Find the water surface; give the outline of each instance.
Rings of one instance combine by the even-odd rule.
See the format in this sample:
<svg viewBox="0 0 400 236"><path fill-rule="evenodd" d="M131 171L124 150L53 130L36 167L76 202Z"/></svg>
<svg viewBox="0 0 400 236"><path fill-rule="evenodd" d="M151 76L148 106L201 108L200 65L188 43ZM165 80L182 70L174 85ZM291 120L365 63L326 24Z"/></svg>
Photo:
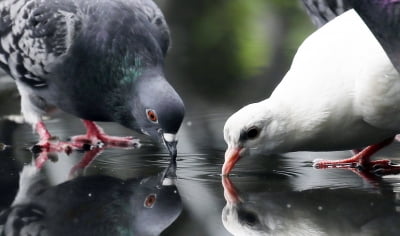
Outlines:
<svg viewBox="0 0 400 236"><path fill-rule="evenodd" d="M322 153L312 153L306 152L267 156L262 154L256 154L246 157L237 165L229 179L230 187L224 189L220 173L222 165L225 145L222 138L222 127L230 111L216 112L211 111L189 113L180 132L179 153L177 161L176 177L172 176L165 187L157 182L152 183L141 180L159 176L169 164L169 156L164 148L141 136L142 147L137 149L107 149L88 152L58 153L57 158L47 162L40 173L47 184L43 194L31 200L36 204L46 206L47 214L58 214L50 220L41 220L42 224L49 228L54 227L59 235L91 235L98 235L103 230L104 235L112 235L118 232L122 235L133 231L122 231L127 228L161 228L161 235L261 235L396 235L400 218L399 192L400 178L396 175L381 177L363 177L356 171L339 169L317 170L311 167L311 161L316 158L341 158L351 155L350 151ZM28 125L17 123L5 118L0 123L0 142L11 146L0 152L1 170L0 186L2 194L0 199L2 210L7 209L15 197L18 186L19 172L32 162L32 154L26 148L36 142L37 138ZM83 127L79 119L60 113L46 122L52 133L63 139L83 132ZM158 205L148 217L139 218L141 211L132 206L141 206L150 192L137 199L133 197L142 192L142 186L162 192L164 188L172 188L171 196L159 194ZM376 155L380 157L387 157L400 163L399 143L394 144ZM131 135L131 131L110 123L100 123L110 134ZM111 205L117 200L112 200L116 193L122 191L130 197L130 203ZM61 219L55 217L68 209L75 209L77 204L81 204L77 215ZM113 219L119 222L107 228L99 228L103 223L95 221L100 217L105 221ZM78 164L83 158L98 155L84 168L80 168ZM92 196L97 201L82 201L86 195ZM92 206L93 202L102 202L99 206ZM118 199L126 199L125 195L121 193ZM99 200L93 196L106 196ZM165 217L155 219L154 215ZM64 227L75 225L76 233L73 227ZM72 222L78 219L80 223ZM125 213L131 211L136 213Z"/></svg>

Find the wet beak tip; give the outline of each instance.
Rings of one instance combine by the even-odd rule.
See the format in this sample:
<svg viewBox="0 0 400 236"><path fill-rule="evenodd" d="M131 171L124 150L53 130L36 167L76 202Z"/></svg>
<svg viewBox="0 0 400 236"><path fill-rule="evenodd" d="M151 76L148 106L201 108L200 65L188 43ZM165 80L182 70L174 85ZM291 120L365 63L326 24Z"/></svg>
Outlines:
<svg viewBox="0 0 400 236"><path fill-rule="evenodd" d="M228 176L230 171L227 171L226 166L225 168L225 164L222 169L222 171L221 175L224 177Z"/></svg>
<svg viewBox="0 0 400 236"><path fill-rule="evenodd" d="M176 134L168 133L164 133L163 136L164 141L169 143L176 142L177 142L177 138Z"/></svg>
<svg viewBox="0 0 400 236"><path fill-rule="evenodd" d="M231 171L240 158L240 154L242 150L242 148L229 148L226 150L225 157L225 161L222 168L222 176L228 176Z"/></svg>
<svg viewBox="0 0 400 236"><path fill-rule="evenodd" d="M163 133L162 135L162 139L164 143L167 148L170 155L173 159L175 159L177 155L177 142L178 142L176 134L168 133Z"/></svg>
<svg viewBox="0 0 400 236"><path fill-rule="evenodd" d="M234 163L227 161L225 161L224 165L223 163L222 172L222 176L228 176L233 168L234 167Z"/></svg>

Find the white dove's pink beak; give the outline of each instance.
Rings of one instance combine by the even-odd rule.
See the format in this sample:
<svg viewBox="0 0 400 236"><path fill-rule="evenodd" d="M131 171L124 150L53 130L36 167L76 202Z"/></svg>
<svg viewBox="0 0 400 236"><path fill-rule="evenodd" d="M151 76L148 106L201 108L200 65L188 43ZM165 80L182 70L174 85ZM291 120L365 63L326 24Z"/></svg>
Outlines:
<svg viewBox="0 0 400 236"><path fill-rule="evenodd" d="M243 150L243 148L239 147L228 147L228 148L225 153L225 161L222 168L222 175L226 176L227 175L229 174L236 164L240 158L240 155Z"/></svg>

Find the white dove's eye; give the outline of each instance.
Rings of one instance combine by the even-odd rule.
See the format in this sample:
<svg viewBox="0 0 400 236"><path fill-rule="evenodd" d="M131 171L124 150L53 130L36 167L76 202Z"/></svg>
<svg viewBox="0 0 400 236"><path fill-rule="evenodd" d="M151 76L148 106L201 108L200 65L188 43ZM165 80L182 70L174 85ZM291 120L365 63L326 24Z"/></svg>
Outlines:
<svg viewBox="0 0 400 236"><path fill-rule="evenodd" d="M251 140L252 139L254 139L258 137L260 132L259 128L257 127L253 127L249 128L246 132L246 134L247 138Z"/></svg>

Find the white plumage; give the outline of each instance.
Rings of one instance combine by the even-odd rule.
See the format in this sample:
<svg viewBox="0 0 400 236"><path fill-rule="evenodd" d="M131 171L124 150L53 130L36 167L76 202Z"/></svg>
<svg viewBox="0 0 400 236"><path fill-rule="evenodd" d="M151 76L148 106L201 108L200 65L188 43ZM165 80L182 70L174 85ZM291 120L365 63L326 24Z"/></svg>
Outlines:
<svg viewBox="0 0 400 236"><path fill-rule="evenodd" d="M316 151L331 150L341 150L364 147L384 140L393 136L400 131L400 80L399 75L381 46L369 29L354 10L350 10L325 25L307 38L299 48L294 58L291 68L269 98L258 103L248 105L231 116L227 121L224 128L224 136L228 146L227 154L233 149L242 151L247 148L263 148L266 153L273 153L304 150ZM256 128L259 132L255 138L246 138L246 132L252 128Z"/></svg>

